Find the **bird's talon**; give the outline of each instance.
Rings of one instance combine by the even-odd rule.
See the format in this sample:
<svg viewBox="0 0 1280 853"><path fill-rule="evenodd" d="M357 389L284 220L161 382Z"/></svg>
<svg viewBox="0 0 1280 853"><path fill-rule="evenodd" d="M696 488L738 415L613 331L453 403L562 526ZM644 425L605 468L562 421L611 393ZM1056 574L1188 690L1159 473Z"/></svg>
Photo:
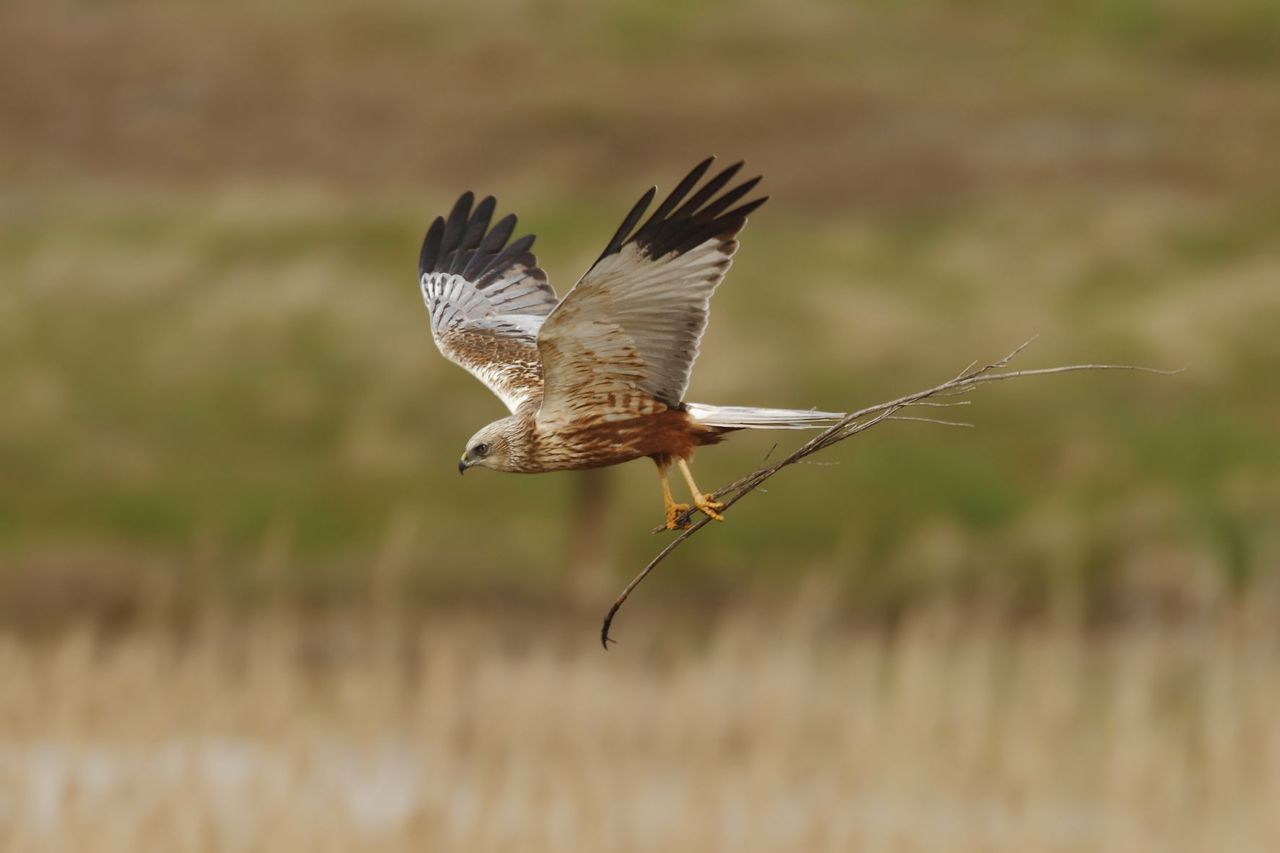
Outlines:
<svg viewBox="0 0 1280 853"><path fill-rule="evenodd" d="M725 517L716 510L724 508L724 504L711 500L709 496L703 496L703 500L697 501L697 508L710 518L718 522L725 522Z"/></svg>
<svg viewBox="0 0 1280 853"><path fill-rule="evenodd" d="M692 525L686 516L681 522L681 516L690 510L690 506L685 504L671 504L667 506L666 515L666 530L679 530L686 529Z"/></svg>

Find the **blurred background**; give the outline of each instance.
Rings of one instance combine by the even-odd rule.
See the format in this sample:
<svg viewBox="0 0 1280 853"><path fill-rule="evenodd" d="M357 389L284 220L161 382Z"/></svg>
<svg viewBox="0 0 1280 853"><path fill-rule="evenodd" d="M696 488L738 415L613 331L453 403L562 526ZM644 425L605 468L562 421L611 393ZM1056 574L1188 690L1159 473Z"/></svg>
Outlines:
<svg viewBox="0 0 1280 853"><path fill-rule="evenodd" d="M13 850L1269 850L1280 842L1280 522L1280 157L1280 7L1269 0L1087 0L1072 4L999 0L624 2L86 2L18 0L0 8L0 843ZM689 398L713 403L853 409L929 385L1040 335L1019 366L1098 361L1190 368L1178 378L1090 373L986 386L963 413L975 430L890 423L783 473L666 561L621 614L608 655L597 646L598 621L622 584L664 544L658 483L647 461L592 476L456 476L464 439L504 411L495 397L435 352L414 277L424 227L468 188L519 214L557 291L565 293L648 185L668 188L708 152L763 173L771 202L753 217L714 311ZM697 457L698 481L715 488L801 440L785 433L742 435Z"/></svg>

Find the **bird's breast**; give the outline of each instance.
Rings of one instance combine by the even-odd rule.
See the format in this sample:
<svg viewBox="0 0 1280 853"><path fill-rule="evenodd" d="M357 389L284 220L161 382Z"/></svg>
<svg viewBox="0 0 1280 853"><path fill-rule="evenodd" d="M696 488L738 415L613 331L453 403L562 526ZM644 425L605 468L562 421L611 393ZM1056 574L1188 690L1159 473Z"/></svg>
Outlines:
<svg viewBox="0 0 1280 853"><path fill-rule="evenodd" d="M607 466L646 456L666 456L688 458L697 446L718 440L718 433L692 421L683 410L666 409L658 413L615 419L602 417L577 420L550 431L537 433L535 444L535 455L545 470L565 470Z"/></svg>

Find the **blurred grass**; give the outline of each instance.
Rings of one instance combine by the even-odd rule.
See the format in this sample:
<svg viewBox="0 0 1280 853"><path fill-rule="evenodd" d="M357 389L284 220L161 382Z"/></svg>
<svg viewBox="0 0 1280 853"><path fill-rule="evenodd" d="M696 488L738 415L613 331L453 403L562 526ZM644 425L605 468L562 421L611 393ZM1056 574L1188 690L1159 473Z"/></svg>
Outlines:
<svg viewBox="0 0 1280 853"><path fill-rule="evenodd" d="M1170 628L1147 624L1098 633L1056 621L1014 631L970 611L918 610L891 632L852 631L837 623L821 594L734 613L698 626L660 614L631 630L626 645L607 656L579 641L567 622L525 618L506 624L465 611L409 622L388 617L299 621L286 613L246 622L211 612L178 639L150 624L111 637L80 629L43 643L0 635L0 763L6 844L20 850L510 850L732 850L867 849L965 851L1264 851L1280 831L1274 805L1280 783L1275 613L1266 607Z"/></svg>
<svg viewBox="0 0 1280 853"><path fill-rule="evenodd" d="M411 272L422 228L464 188L493 193L540 236L539 255L562 294L650 182L666 186L709 149L767 171L772 202L754 219L716 307L690 397L710 402L854 408L936 380L1040 333L1024 365L1100 360L1190 367L1179 379L1108 375L1045 380L982 391L966 414L976 431L891 424L830 453L831 466L790 471L690 548L650 592L791 584L795 576L829 572L868 614L935 596L1007 595L1018 608L1047 608L1061 596L1100 616L1156 600L1178 609L1223 600L1274 574L1280 554L1280 402L1273 385L1280 354L1280 169L1274 156L1280 28L1274 5L1257 0L1052 3L808 3L788 14L765 2L373 4L8 3L0 12L0 377L0 545L5 607L25 612L51 572L85 595L108 588L132 602L148 568L173 574L178 587L249 598L272 593L341 600L391 542L407 550L406 594L428 599L458 588L541 596L565 583L573 477L455 476L461 441L501 411L495 399L434 352ZM615 472L616 572L627 573L657 549L655 484L646 462ZM755 464L782 437L743 436L698 457L699 478L719 484Z"/></svg>

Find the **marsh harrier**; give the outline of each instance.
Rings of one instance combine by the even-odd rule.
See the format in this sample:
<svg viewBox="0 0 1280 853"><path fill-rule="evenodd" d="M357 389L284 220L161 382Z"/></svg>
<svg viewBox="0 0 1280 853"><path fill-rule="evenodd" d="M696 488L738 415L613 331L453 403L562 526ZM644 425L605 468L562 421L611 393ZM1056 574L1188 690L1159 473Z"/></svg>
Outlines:
<svg viewBox="0 0 1280 853"><path fill-rule="evenodd" d="M841 414L806 410L704 405L683 400L708 318L709 300L728 269L747 216L767 201L765 197L744 201L761 178L733 183L743 164L730 165L698 187L714 160L700 162L642 223L657 191L653 187L635 204L593 265L560 301L532 253L533 235L511 240L517 219L511 214L492 224L496 200L463 193L446 219L438 216L427 230L419 258L420 283L436 345L445 356L474 375L503 401L512 414L483 427L468 441L459 465L460 472L475 466L520 473L593 468L649 456L657 465L670 530L690 508L674 501L666 475L673 462L680 469L699 511L721 522L720 505L698 489L687 463L695 450L737 430L822 428L841 418Z"/></svg>

